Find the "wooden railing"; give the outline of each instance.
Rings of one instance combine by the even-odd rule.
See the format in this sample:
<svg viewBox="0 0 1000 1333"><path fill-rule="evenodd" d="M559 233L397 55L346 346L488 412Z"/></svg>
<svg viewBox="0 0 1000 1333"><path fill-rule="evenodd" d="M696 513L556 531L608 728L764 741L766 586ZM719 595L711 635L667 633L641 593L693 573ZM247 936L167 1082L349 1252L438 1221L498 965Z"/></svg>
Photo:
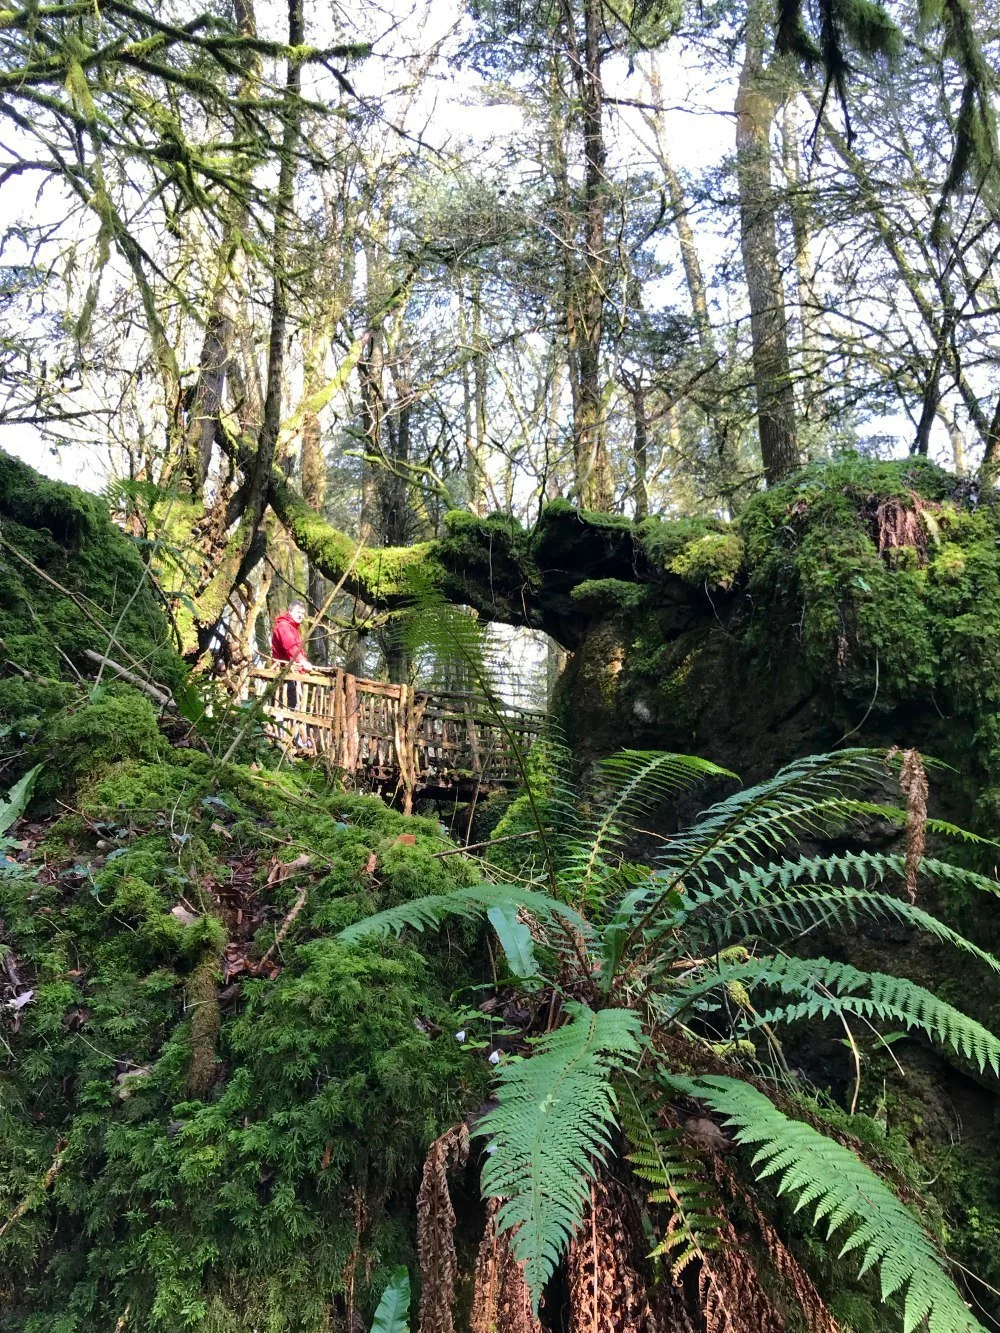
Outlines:
<svg viewBox="0 0 1000 1333"><path fill-rule="evenodd" d="M404 807L410 807L415 792L471 790L515 783L521 778L514 751L526 752L540 734L546 714L501 703L490 706L483 696L445 692L427 693L405 685L362 679L338 669L290 673L279 667L255 668L249 681L252 693L261 698L280 738L291 747L321 756L348 775L381 790L391 783L402 792Z"/></svg>

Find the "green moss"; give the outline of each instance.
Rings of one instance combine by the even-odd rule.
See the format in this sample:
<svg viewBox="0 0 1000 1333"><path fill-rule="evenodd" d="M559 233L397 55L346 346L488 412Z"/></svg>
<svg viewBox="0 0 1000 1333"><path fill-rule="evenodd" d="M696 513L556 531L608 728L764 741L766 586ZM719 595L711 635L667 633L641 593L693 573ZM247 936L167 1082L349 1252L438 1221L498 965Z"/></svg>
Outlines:
<svg viewBox="0 0 1000 1333"><path fill-rule="evenodd" d="M609 578L586 580L576 585L572 590L571 597L581 607L591 611L600 611L616 608L622 610L635 610L642 606L647 599L650 590L642 584Z"/></svg>
<svg viewBox="0 0 1000 1333"><path fill-rule="evenodd" d="M744 545L739 536L731 533L708 533L686 544L670 562L669 569L690 584L728 591L736 581L743 563Z"/></svg>
<svg viewBox="0 0 1000 1333"><path fill-rule="evenodd" d="M153 759L161 747L156 708L146 696L126 686L112 686L107 695L95 701L83 701L78 707L60 712L45 731L46 759L46 778L49 783L96 773L109 766L126 759Z"/></svg>
<svg viewBox="0 0 1000 1333"><path fill-rule="evenodd" d="M0 882L0 913L21 974L35 991L4 1059L0 1105L0 1204L6 1217L47 1169L61 1140L68 1144L57 1184L0 1239L0 1329L57 1332L71 1311L74 1333L107 1333L128 1304L135 1327L151 1330L326 1330L349 1283L368 1316L392 1264L413 1261L414 1204L427 1142L483 1100L489 1065L454 1039L453 999L480 976L479 937L467 926L417 950L402 942L345 951L333 937L341 924L418 893L449 891L475 873L463 857L436 857L448 844L435 820L406 819L375 799L334 794L305 772L258 773L237 765L215 770L203 754L157 751L153 761L121 760L79 784L79 814L59 820L29 866ZM304 906L273 953L274 973L220 978L220 959L260 958L270 949L302 886L307 890ZM304 851L313 858L308 872L268 885L273 859L290 861ZM236 921L235 902L265 915L255 928Z"/></svg>
<svg viewBox="0 0 1000 1333"><path fill-rule="evenodd" d="M169 627L134 544L110 522L105 505L95 496L45 479L20 462L0 452L0 639L8 666L0 681L0 755L17 752L19 765L46 760L49 769L39 794L53 793L60 774L93 772L100 764L128 755L148 756L155 752L155 722L150 703L133 691L114 685L103 701L89 703L91 678L96 670L86 651L104 652L169 687L180 687L186 679L185 667L171 646Z"/></svg>

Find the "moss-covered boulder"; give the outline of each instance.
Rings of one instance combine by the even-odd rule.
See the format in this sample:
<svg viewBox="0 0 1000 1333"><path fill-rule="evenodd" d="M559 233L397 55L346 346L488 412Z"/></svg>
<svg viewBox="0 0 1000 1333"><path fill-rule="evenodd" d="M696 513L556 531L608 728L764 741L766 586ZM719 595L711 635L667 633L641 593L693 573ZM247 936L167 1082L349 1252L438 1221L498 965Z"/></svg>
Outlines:
<svg viewBox="0 0 1000 1333"><path fill-rule="evenodd" d="M588 754L607 753L626 743L700 753L753 778L799 754L824 750L840 742L916 745L957 766L950 790L962 814L985 832L1000 833L1000 506L964 481L921 459L876 464L854 457L809 468L750 502L736 522L650 520L639 529L647 562L662 571L621 587L590 581L574 594L591 619L563 685L563 717L569 737Z"/></svg>
<svg viewBox="0 0 1000 1333"><path fill-rule="evenodd" d="M129 1329L247 1333L252 1328L313 1333L367 1319L393 1264L414 1261L415 1203L426 1146L440 1131L483 1103L489 1064L456 1037L487 968L474 932L459 930L419 948L400 942L346 950L335 940L338 929L362 915L425 892L448 892L472 873L465 858L437 856L449 846L438 823L399 815L372 798L337 795L303 775L218 765L191 750L109 764L77 786L77 813L21 829L22 849L0 880L0 907L7 964L18 977L16 1021L6 1023L0 1059L0 1216L16 1219L0 1238L0 1328L11 1333L108 1333L127 1310Z"/></svg>
<svg viewBox="0 0 1000 1333"><path fill-rule="evenodd" d="M175 649L170 624L136 545L112 523L103 501L74 487L48 480L27 466L0 451L0 755L21 751L35 759L49 757L65 771L93 766L83 753L92 742L100 752L95 760L150 753L156 731L152 704L129 688L93 689L99 671L106 686L117 678L87 655L88 651L110 657L138 677L170 690L182 687L186 671ZM82 710L94 705L86 718L74 721L66 710Z"/></svg>

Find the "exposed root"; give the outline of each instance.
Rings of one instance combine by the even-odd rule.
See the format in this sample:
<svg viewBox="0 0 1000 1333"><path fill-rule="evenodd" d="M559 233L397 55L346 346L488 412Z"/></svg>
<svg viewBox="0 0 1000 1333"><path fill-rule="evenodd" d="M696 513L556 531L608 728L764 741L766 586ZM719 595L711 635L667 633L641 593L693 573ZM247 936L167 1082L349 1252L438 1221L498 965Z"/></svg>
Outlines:
<svg viewBox="0 0 1000 1333"><path fill-rule="evenodd" d="M874 529L874 536L879 552L892 558L893 551L908 547L916 550L919 564L925 564L927 557L929 540L937 540L937 524L932 512L940 509L940 505L930 501L911 491L908 502L897 496L869 497L862 511Z"/></svg>

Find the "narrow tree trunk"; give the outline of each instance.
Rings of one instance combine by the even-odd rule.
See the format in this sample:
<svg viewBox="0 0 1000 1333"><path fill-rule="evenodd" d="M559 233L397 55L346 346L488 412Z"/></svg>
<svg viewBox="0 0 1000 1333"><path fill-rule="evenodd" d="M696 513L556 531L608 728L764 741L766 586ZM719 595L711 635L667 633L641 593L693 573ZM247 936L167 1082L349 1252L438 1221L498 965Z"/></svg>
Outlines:
<svg viewBox="0 0 1000 1333"><path fill-rule="evenodd" d="M610 509L613 502L613 486L606 437L601 362L606 297L610 268L605 233L605 214L607 193L606 152L603 134L602 36L602 0L583 0L583 42L581 51L570 0L563 0L563 22L567 50L578 94L584 154L583 229L582 246L576 258L568 311L568 331L576 373L574 401L574 445L577 493L582 507L600 510ZM572 247L573 237L565 237L566 245Z"/></svg>
<svg viewBox="0 0 1000 1333"><path fill-rule="evenodd" d="M470 506L474 512L481 515L485 512L485 473L487 418L486 404L487 372L486 350L483 344L482 326L481 284L478 279L472 285L473 344L475 348L474 375L474 441L472 451L468 457L468 482L470 494Z"/></svg>
<svg viewBox="0 0 1000 1333"><path fill-rule="evenodd" d="M325 501L327 484L326 461L322 447L321 429L318 413L308 409L303 418L301 433L301 464L303 497L313 510L322 514ZM313 335L305 348L304 396L308 402L322 387L326 338ZM310 659L319 665L328 666L330 645L324 625L316 625L310 636L308 652ZM308 562L307 584L309 600L314 611L323 605L326 599L327 581L312 562Z"/></svg>
<svg viewBox="0 0 1000 1333"><path fill-rule="evenodd" d="M775 214L776 201L771 179L770 133L778 103L776 80L773 71L764 67L765 23L762 0L753 0L747 20L746 49L736 102L736 142L742 254L750 304L752 353L760 443L765 480L769 486L777 483L799 464L793 391L790 374L784 298L778 255Z"/></svg>
<svg viewBox="0 0 1000 1333"><path fill-rule="evenodd" d="M653 151L663 176L680 250L683 269L701 354L706 367L716 367L706 374L692 397L706 417L715 453L724 478L722 490L732 505L731 495L738 482L739 463L732 430L728 426L724 409L720 401L719 374L720 355L708 308L707 288L690 219L687 195L674 164L668 141L666 121L663 111L663 91L658 69L654 59L648 74L652 102L656 110L642 116L653 135Z"/></svg>
<svg viewBox="0 0 1000 1333"><path fill-rule="evenodd" d="M190 489L195 498L201 496L208 474L215 435L222 409L227 370L231 355L243 257L242 234L246 230L247 210L245 195L254 168L251 154L243 153L235 174L237 185L226 208L211 301L199 361L199 372L188 414L185 438L185 463ZM239 58L243 68L237 95L239 101L250 101L255 95L261 72L261 57L249 46L241 46ZM252 0L235 0L234 9L239 35L248 39L256 39L257 31ZM236 119L244 134L249 135L250 128L238 112Z"/></svg>
<svg viewBox="0 0 1000 1333"><path fill-rule="evenodd" d="M788 213L793 238L797 297L800 332L800 362L807 386L812 377L819 374L821 366L817 305L814 289L811 249L813 222L803 182L798 139L798 124L795 98L789 97L784 104L781 127L782 162L785 181Z"/></svg>
<svg viewBox="0 0 1000 1333"><path fill-rule="evenodd" d="M260 556L256 541L266 509L269 480L276 453L281 417L286 331L289 302L288 280L289 244L294 208L295 169L302 114L300 65L294 53L288 58L282 112L284 124L279 153L280 166L276 197L272 253L273 275L267 378L262 421L255 457L242 500L243 513L237 530L228 543L219 568L199 600L198 615L199 648L204 649L235 587L248 577ZM302 0L288 0L288 42L291 53L301 47L303 38Z"/></svg>

